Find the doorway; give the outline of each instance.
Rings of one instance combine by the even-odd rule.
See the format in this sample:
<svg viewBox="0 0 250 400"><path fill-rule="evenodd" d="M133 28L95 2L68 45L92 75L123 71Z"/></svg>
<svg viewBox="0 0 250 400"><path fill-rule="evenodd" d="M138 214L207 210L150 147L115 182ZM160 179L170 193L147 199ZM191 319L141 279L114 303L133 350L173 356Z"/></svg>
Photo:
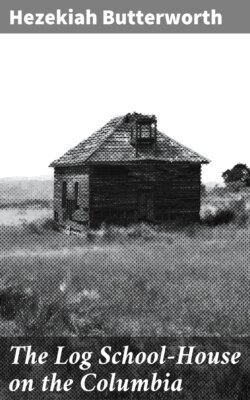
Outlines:
<svg viewBox="0 0 250 400"><path fill-rule="evenodd" d="M73 220L73 213L75 212L76 208L75 204L75 200L69 199L67 199L66 210L66 220Z"/></svg>
<svg viewBox="0 0 250 400"><path fill-rule="evenodd" d="M143 221L152 222L154 218L154 209L153 194L151 189L140 189L138 192L138 221Z"/></svg>

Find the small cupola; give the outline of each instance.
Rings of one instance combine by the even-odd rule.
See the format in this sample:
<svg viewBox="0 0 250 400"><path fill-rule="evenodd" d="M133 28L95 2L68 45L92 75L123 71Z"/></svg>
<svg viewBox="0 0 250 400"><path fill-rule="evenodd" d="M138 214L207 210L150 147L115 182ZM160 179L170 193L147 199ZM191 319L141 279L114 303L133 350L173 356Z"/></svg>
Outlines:
<svg viewBox="0 0 250 400"><path fill-rule="evenodd" d="M131 144L135 145L136 147L140 145L151 145L155 143L156 142L157 128L157 120L155 116L145 115L134 113L129 116L129 121L131 124Z"/></svg>

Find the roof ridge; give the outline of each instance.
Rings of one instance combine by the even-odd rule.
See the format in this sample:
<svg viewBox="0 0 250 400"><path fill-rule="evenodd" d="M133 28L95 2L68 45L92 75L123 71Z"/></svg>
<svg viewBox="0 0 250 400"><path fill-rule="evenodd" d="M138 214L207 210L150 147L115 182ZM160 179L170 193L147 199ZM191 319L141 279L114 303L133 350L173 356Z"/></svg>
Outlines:
<svg viewBox="0 0 250 400"><path fill-rule="evenodd" d="M165 133L162 132L157 130L157 132L158 132L166 138L170 140L174 143L184 148L192 153L197 156L204 160L204 162L209 163L212 161L207 158L203 156L199 153L186 146L165 134Z"/></svg>

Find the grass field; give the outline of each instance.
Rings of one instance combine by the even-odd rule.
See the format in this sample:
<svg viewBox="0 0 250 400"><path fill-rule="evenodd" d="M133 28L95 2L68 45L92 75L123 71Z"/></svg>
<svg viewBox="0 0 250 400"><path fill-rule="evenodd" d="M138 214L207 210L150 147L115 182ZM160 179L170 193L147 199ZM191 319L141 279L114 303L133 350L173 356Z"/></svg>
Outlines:
<svg viewBox="0 0 250 400"><path fill-rule="evenodd" d="M129 335L133 336L234 335L248 335L250 330L250 248L249 244L250 226L244 213L244 220L237 218L228 224L175 227L155 227L142 224L126 228L108 228L103 227L96 231L86 231L82 236L70 235L55 230L52 222L49 218L9 225L0 225L0 335Z"/></svg>

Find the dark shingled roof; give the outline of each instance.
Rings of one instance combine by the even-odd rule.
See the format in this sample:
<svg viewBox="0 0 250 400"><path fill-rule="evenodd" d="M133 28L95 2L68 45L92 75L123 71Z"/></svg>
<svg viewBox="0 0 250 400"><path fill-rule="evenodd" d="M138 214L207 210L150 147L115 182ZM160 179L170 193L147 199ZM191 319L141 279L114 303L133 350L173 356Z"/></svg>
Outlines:
<svg viewBox="0 0 250 400"><path fill-rule="evenodd" d="M156 160L172 162L182 162L209 163L209 160L197 153L179 143L157 130L157 136L156 147L152 146L138 146L138 151L136 156L135 147L130 143L131 127L132 122L128 120L126 114L125 116L113 118L106 125L73 148L66 152L63 156L51 163L50 167L75 166L93 162L131 162L141 160Z"/></svg>

